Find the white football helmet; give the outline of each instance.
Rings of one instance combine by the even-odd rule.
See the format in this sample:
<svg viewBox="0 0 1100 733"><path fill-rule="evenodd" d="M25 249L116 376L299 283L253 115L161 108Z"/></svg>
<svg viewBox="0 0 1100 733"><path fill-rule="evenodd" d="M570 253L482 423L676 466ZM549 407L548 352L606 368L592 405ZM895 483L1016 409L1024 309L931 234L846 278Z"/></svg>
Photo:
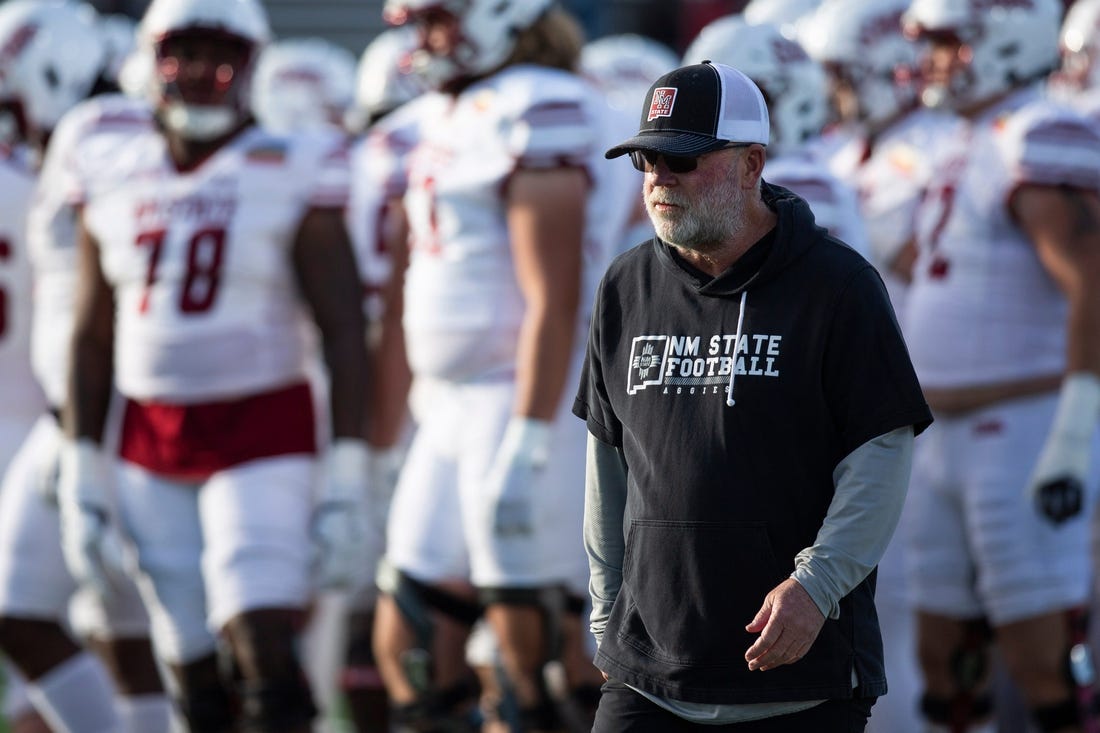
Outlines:
<svg viewBox="0 0 1100 733"><path fill-rule="evenodd" d="M872 127L878 126L916 104L916 89L898 78L910 78L917 60L917 47L902 34L901 17L909 5L909 0L826 0L800 27L800 42L809 55L823 65L829 73L834 74L850 85L857 99L859 119Z"/></svg>
<svg viewBox="0 0 1100 733"><path fill-rule="evenodd" d="M828 92L826 75L820 64L810 58L799 44L783 35L775 24L749 24L741 16L733 15L717 19L703 28L687 50L683 59L684 64L693 64L708 60L732 66L751 78L761 90L768 104L771 122L771 141L769 148L777 157L820 135L827 119Z"/></svg>
<svg viewBox="0 0 1100 733"><path fill-rule="evenodd" d="M266 14L259 0L153 0L139 25L137 53L142 54L139 58L154 65L147 91L164 125L183 137L198 140L209 140L225 134L250 114L250 85L258 56L270 38L270 30ZM244 57L237 66L218 70L218 90L221 99L216 103L193 103L182 97L175 80L176 60L166 58L163 52L165 42L175 37L188 35L194 33L208 34L235 42L245 48Z"/></svg>
<svg viewBox="0 0 1100 733"><path fill-rule="evenodd" d="M25 139L29 134L48 135L66 111L91 93L105 71L108 50L97 26L95 14L88 5L61 0L9 0L0 5L0 100L13 111L21 136Z"/></svg>
<svg viewBox="0 0 1100 733"><path fill-rule="evenodd" d="M354 97L356 60L353 54L342 47L318 38L297 38L277 41L266 47L260 56L253 81L253 110L263 126L280 133L305 130L342 128Z"/></svg>
<svg viewBox="0 0 1100 733"><path fill-rule="evenodd" d="M929 34L949 34L957 38L968 51L963 55L971 57L965 70L954 75L946 88L926 84L921 100L930 107L943 105L963 109L989 101L1025 84L1043 78L1059 65L1058 38L1062 12L1062 0L913 0L903 19L903 30L909 38L918 40Z"/></svg>
<svg viewBox="0 0 1100 733"><path fill-rule="evenodd" d="M755 25L770 23L776 25L785 36L794 39L798 37L801 27L820 4L821 0L751 0L742 10L742 16L746 22Z"/></svg>
<svg viewBox="0 0 1100 733"><path fill-rule="evenodd" d="M365 128L387 113L427 91L428 85L425 79L414 71L412 57L418 47L417 32L408 26L383 30L365 49L358 63L355 99L355 127Z"/></svg>
<svg viewBox="0 0 1100 733"><path fill-rule="evenodd" d="M679 66L679 59L673 50L652 38L635 34L617 34L603 37L588 43L583 47L580 62L580 70L605 93L610 104L617 109L635 114L641 107L650 87L657 78Z"/></svg>
<svg viewBox="0 0 1100 733"><path fill-rule="evenodd" d="M1062 57L1061 80L1080 90L1100 86L1100 69L1097 68L1100 61L1100 0L1077 0L1070 7L1061 26L1060 39L1060 46Z"/></svg>
<svg viewBox="0 0 1100 733"><path fill-rule="evenodd" d="M398 26L417 21L418 16L430 11L450 13L458 20L459 29L453 51L445 57L432 55L422 48L413 56L417 70L435 87L459 79L479 76L494 69L503 63L513 51L517 34L533 25L552 5L553 0L385 0L383 16L387 23Z"/></svg>

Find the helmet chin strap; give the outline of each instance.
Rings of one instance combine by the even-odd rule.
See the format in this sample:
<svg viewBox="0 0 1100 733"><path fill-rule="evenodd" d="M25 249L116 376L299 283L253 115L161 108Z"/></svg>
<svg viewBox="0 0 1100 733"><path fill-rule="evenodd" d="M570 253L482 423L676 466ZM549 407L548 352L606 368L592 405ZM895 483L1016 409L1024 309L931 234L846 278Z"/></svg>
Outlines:
<svg viewBox="0 0 1100 733"><path fill-rule="evenodd" d="M185 139L203 142L215 139L229 132L239 120L239 115L234 109L224 106L189 105L178 101L167 102L163 109L163 123L171 130Z"/></svg>

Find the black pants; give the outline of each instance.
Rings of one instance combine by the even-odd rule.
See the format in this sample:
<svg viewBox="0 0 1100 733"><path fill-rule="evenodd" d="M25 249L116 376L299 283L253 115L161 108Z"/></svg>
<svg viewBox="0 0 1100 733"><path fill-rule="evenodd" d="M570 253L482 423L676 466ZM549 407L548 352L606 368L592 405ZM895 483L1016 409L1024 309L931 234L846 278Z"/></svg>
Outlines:
<svg viewBox="0 0 1100 733"><path fill-rule="evenodd" d="M592 733L691 733L728 731L734 733L863 733L875 698L858 698L828 701L800 712L753 721L723 725L707 725L691 723L658 706L628 687L618 682L611 681L603 685L599 704Z"/></svg>

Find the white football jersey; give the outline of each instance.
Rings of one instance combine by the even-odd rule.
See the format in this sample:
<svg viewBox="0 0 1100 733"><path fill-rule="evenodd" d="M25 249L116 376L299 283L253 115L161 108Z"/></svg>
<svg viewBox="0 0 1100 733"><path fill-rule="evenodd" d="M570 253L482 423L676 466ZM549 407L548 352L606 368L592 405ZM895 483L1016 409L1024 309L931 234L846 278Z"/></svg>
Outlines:
<svg viewBox="0 0 1100 733"><path fill-rule="evenodd" d="M807 201L818 226L825 228L833 236L844 242L865 257L869 256L866 232L861 218L856 192L851 186L837 178L808 148L767 160L763 176L768 183L785 187Z"/></svg>
<svg viewBox="0 0 1100 733"><path fill-rule="evenodd" d="M356 142L351 154L351 185L345 223L353 244L366 297L365 306L368 320L377 320L382 314L381 290L393 275L392 257L386 248L382 228L390 201L402 198L408 186L408 159L419 138L419 116L416 111L423 106L414 100L389 113L369 129L365 136Z"/></svg>
<svg viewBox="0 0 1100 733"><path fill-rule="evenodd" d="M1073 111L1042 99L1035 88L1017 93L968 124L960 125L917 215L918 258L907 301L905 327L913 362L924 387L944 388L1005 382L1062 373L1066 356L1066 300L1040 262L1033 245L1014 222L1007 205L1013 190L1024 183L1100 190L1100 134L1088 121Z"/></svg>
<svg viewBox="0 0 1100 733"><path fill-rule="evenodd" d="M34 317L31 337L34 372L51 405L59 408L66 400L77 276L76 224L81 187L78 177L78 166L84 145L91 144L107 146L123 144L133 136L152 129L152 118L146 103L121 95L106 95L93 98L76 106L62 118L51 137L28 220L28 241L34 275Z"/></svg>
<svg viewBox="0 0 1100 733"><path fill-rule="evenodd" d="M505 190L510 176L518 170L572 166L585 170L590 182L585 220L582 318L586 318L594 291L612 249L620 241L627 211L610 183L620 175L602 156L620 131L602 94L577 76L540 67L516 66L476 83L456 97L433 93L423 98L424 112L430 121L410 162L410 185L404 201L411 228L410 268L407 275L404 320L409 361L414 373L456 381L513 370L524 302L517 282L507 228Z"/></svg>
<svg viewBox="0 0 1100 733"><path fill-rule="evenodd" d="M307 347L306 312L298 290L292 259L292 244L305 213L310 207L343 208L347 199L347 153L344 136L325 133L282 137L254 127L244 130L192 171L178 171L169 158L163 136L155 131L132 135L127 141L87 139L81 149L79 165L84 222L99 246L102 270L115 291L115 373L119 392L132 398L187 404L233 398L268 390L304 379Z"/></svg>
<svg viewBox="0 0 1100 733"><path fill-rule="evenodd" d="M5 419L27 418L28 423L43 410L45 400L37 386L31 370L30 347L32 280L26 243L26 213L33 195L35 177L26 160L16 151L0 146L0 225L0 403Z"/></svg>

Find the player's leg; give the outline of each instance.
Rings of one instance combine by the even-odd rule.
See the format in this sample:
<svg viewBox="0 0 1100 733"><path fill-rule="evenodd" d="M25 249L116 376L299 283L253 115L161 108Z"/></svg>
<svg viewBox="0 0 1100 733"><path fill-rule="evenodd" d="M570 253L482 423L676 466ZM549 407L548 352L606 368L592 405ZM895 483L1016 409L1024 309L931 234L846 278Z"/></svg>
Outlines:
<svg viewBox="0 0 1100 733"><path fill-rule="evenodd" d="M1088 655L1086 611L1091 575L1089 510L1057 526L1039 515L1024 497L1024 485L1044 441L1055 407L1055 396L1041 396L1001 404L972 419L973 427L997 424L998 430L985 429L970 445L973 461L967 497L973 548L979 564L978 588L996 632L996 640L1007 670L1031 712L1033 723L1045 732L1085 731L1100 724L1095 711L1093 681L1073 672L1084 665L1071 662L1075 656Z"/></svg>
<svg viewBox="0 0 1100 733"><path fill-rule="evenodd" d="M355 728L362 733L388 730L390 702L375 656L372 642L378 596L377 569L385 551L385 539L390 507L406 451L407 441L403 437L396 446L385 449L372 449L369 466L371 535L368 555L365 559L362 577L349 594L349 608L343 672L340 676L340 684Z"/></svg>
<svg viewBox="0 0 1100 733"><path fill-rule="evenodd" d="M585 653L581 610L587 592L588 564L579 538L582 526L585 448L585 427L573 418L563 404L552 427L550 463L541 470L532 489L536 515L535 532L526 536L495 536L482 514L485 510L484 479L512 411L513 384L491 384L467 388L464 398L478 405L479 419L468 422L463 438L465 460L461 474L464 517L468 528L473 576L486 606L486 615L499 642L501 659L518 711L518 725L524 731L565 730L579 711L585 710L584 719L572 724L583 731L591 727L591 689L603 681ZM547 673L562 668L565 680L555 692Z"/></svg>
<svg viewBox="0 0 1100 733"><path fill-rule="evenodd" d="M155 649L172 676L172 693L179 711L191 732L230 733L236 726L235 702L220 669L217 640L207 627L206 598L202 574L203 534L198 511L198 484L168 481L135 465L123 464L118 473L120 519L134 545L142 578L139 584L149 614Z"/></svg>
<svg viewBox="0 0 1100 733"><path fill-rule="evenodd" d="M243 730L259 733L306 733L316 712L313 695L298 657L298 640L311 594L309 521L315 476L315 462L310 456L292 455L251 461L214 474L199 490L199 508L204 538L203 575L208 603L208 624L225 638L234 663Z"/></svg>
<svg viewBox="0 0 1100 733"><path fill-rule="evenodd" d="M74 639L63 625L69 601L75 587L62 558L57 511L42 494L41 472L47 469L57 437L57 427L51 416L45 416L37 423L10 464L0 487L0 648L28 682L28 695L38 709L55 727L71 727L82 723L98 730L114 730L119 726L112 683L103 666Z"/></svg>
<svg viewBox="0 0 1100 733"><path fill-rule="evenodd" d="M463 431L462 416L451 391L441 385L433 390L432 410L425 411L409 451L393 500L388 521L386 559L378 580L381 593L376 605L373 647L378 668L393 705L393 723L413 728L444 724L478 729L476 677L465 661L464 649L468 634L480 611L472 585L468 581L467 550L459 517L461 513L456 478L458 444L455 437Z"/></svg>
<svg viewBox="0 0 1100 733"><path fill-rule="evenodd" d="M51 733L49 727L30 701L25 680L9 663L3 663L3 697L0 709L11 733Z"/></svg>
<svg viewBox="0 0 1100 733"><path fill-rule="evenodd" d="M963 482L969 426L964 421L938 416L936 424L923 434L916 447L905 516L899 531L905 544L906 572L917 607L917 654L921 672L920 731L931 733L956 733L993 730L989 666L990 634L974 584L976 570L970 551L963 488Z"/></svg>
<svg viewBox="0 0 1100 733"><path fill-rule="evenodd" d="M340 688L344 695L355 730L361 733L388 730L390 702L382 677L375 659L372 641L375 618L375 604L373 600L365 610L353 610L348 614L346 644L343 669L340 675Z"/></svg>

